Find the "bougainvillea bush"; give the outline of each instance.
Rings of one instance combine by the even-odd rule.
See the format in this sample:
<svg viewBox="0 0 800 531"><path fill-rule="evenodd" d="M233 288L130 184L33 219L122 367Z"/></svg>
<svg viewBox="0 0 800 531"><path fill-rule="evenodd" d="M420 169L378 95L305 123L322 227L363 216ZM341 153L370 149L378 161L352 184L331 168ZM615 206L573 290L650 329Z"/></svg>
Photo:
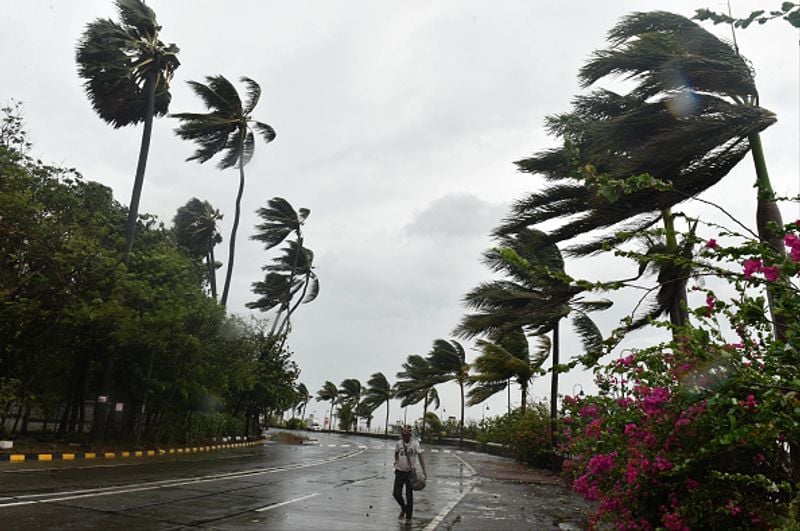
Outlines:
<svg viewBox="0 0 800 531"><path fill-rule="evenodd" d="M691 325L673 330L672 341L634 351L597 370L599 396L565 398L561 451L566 455L565 473L577 492L600 503L591 523L599 528L609 525L622 530L647 529L797 529L798 488L800 483L800 305L797 286L800 263L800 222L784 227L786 249L780 253L754 240L734 247L722 247L714 240L708 240L695 269L729 281L735 295L725 300L707 289L704 305L692 311ZM775 331L770 316L768 293L780 324Z"/></svg>

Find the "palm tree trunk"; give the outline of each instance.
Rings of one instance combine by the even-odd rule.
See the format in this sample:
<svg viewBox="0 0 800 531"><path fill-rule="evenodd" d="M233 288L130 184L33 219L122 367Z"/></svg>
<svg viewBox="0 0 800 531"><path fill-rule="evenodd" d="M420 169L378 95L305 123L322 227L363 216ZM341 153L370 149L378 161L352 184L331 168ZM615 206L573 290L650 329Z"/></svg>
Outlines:
<svg viewBox="0 0 800 531"><path fill-rule="evenodd" d="M125 227L125 244L123 260L127 267L129 260L135 236L139 205L143 184L151 139L154 114L154 104L156 88L155 75L151 73L146 80L144 89L147 95L144 124L137 166L129 209Z"/></svg>
<svg viewBox="0 0 800 531"><path fill-rule="evenodd" d="M463 443L464 420L465 408L464 382L460 381L459 380L461 399L461 407L460 430L460 443L464 444Z"/></svg>
<svg viewBox="0 0 800 531"><path fill-rule="evenodd" d="M670 320L671 324L676 327L685 326L688 322L687 296L686 293L686 279L682 278L673 278L669 281L676 283L676 295L671 302L669 310ZM676 260L679 258L678 253L678 249L677 238L674 226L674 217L671 212L671 208L662 210L662 217L665 229L666 246L668 254ZM678 264L676 262L672 267L676 269Z"/></svg>
<svg viewBox="0 0 800 531"><path fill-rule="evenodd" d="M556 447L556 442L557 421L558 407L558 378L559 380L558 366L560 362L559 343L559 323L558 321L553 329L552 352L552 373L551 380L550 413L550 438L551 446Z"/></svg>
<svg viewBox="0 0 800 531"><path fill-rule="evenodd" d="M426 421L428 402L429 404L428 393L430 391L426 391L426 393L424 399L423 416L422 418L421 435L424 440L425 436Z"/></svg>
<svg viewBox="0 0 800 531"><path fill-rule="evenodd" d="M775 234L769 227L773 223L780 227L783 223L781 214L777 204L774 199L774 194L769 177L760 136L757 132L748 137L757 177L756 184L758 193L757 214L756 213L757 230L761 241L769 244L773 250L781 255L785 255L785 247L779 234ZM773 324L773 334L778 339L785 340L786 323L784 317L777 314L774 304L774 292L768 287L767 292L769 308Z"/></svg>
<svg viewBox="0 0 800 531"><path fill-rule="evenodd" d="M212 298L217 301L216 267L216 263L213 248L213 243L209 242L209 247L206 258L209 280L209 284L211 292Z"/></svg>
<svg viewBox="0 0 800 531"><path fill-rule="evenodd" d="M386 404L387 408L386 412L385 431L385 437L388 438L388 433L389 413L390 402L387 398ZM423 429L424 427L424 418L423 420Z"/></svg>
<svg viewBox="0 0 800 531"><path fill-rule="evenodd" d="M522 386L521 384L521 411L523 415L524 415L526 411L527 393L527 384L523 384Z"/></svg>
<svg viewBox="0 0 800 531"><path fill-rule="evenodd" d="M240 143L239 150L240 154L239 165L240 180L235 207L235 215L229 241L229 251L227 271L221 299L221 305L226 306L228 298L234 263L236 236L240 219L241 211L241 202L243 195L245 182L244 163L244 133L240 137Z"/></svg>

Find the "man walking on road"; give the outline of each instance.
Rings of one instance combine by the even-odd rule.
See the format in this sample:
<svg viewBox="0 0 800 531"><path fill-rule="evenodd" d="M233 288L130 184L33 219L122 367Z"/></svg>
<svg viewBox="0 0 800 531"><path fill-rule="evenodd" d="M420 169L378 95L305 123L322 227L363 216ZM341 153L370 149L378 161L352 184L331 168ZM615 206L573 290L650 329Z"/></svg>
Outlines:
<svg viewBox="0 0 800 531"><path fill-rule="evenodd" d="M410 426L405 426L401 431L401 438L397 443L394 454L394 460L395 476L393 492L393 496L400 506L401 510L399 518L411 519L413 512L413 503L412 472L416 472L418 460L421 466L423 477L427 476L422 450L417 439L411 439L412 431ZM406 497L404 501L402 494L403 485L405 487Z"/></svg>

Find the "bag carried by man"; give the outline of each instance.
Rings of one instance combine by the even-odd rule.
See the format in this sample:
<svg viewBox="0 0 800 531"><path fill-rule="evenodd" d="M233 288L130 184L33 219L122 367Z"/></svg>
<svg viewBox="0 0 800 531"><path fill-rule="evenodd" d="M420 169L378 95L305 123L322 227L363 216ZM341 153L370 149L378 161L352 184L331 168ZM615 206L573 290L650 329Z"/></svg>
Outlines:
<svg viewBox="0 0 800 531"><path fill-rule="evenodd" d="M413 465L408 454L408 447L404 444L404 448L409 467L410 473L409 481L411 482L412 489L417 491L423 489L426 485L426 479L421 475L417 474L416 468Z"/></svg>

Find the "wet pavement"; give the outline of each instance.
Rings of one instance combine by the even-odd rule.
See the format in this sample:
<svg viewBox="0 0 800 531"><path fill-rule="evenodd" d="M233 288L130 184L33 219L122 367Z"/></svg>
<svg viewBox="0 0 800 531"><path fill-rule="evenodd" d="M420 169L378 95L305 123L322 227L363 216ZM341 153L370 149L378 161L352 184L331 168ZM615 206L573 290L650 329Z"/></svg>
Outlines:
<svg viewBox="0 0 800 531"><path fill-rule="evenodd" d="M108 463L0 463L0 520L3 529L173 529L368 530L398 529L431 530L583 529L585 504L563 487L554 476L527 469L507 459L450 448L424 445L429 478L426 489L416 493L414 518L410 521L396 519L400 509L391 497L394 442L355 436L319 434L317 445L271 445L212 454L154 458Z"/></svg>

